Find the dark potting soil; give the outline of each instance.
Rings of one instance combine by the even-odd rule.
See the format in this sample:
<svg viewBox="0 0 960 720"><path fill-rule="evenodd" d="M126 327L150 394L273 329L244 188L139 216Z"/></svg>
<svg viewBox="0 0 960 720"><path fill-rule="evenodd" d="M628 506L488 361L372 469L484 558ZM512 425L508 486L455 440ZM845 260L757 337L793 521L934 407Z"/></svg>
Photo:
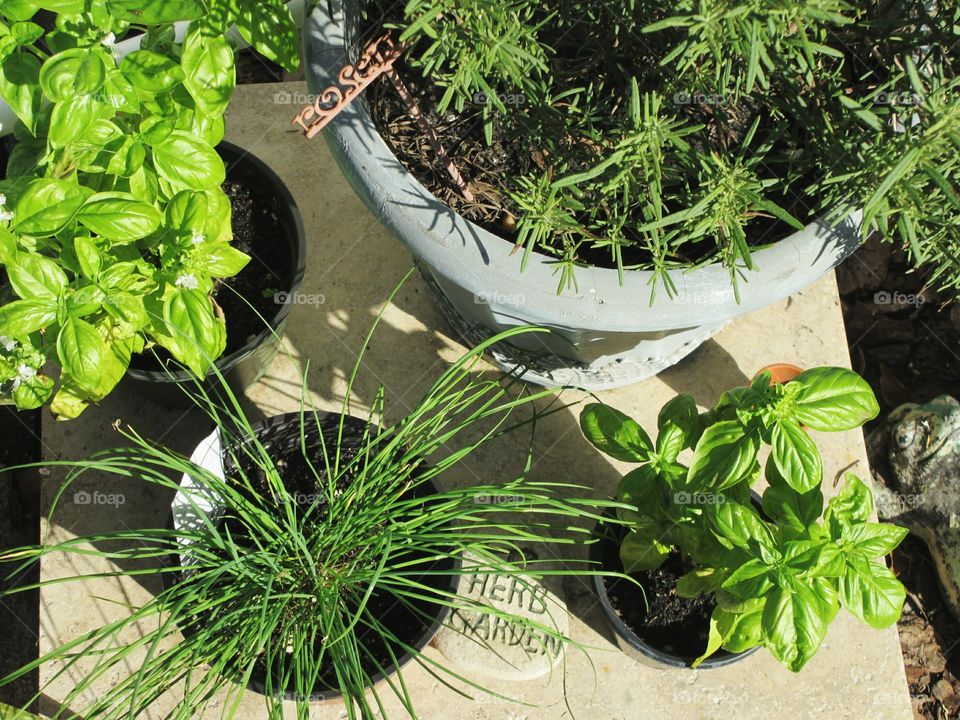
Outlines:
<svg viewBox="0 0 960 720"><path fill-rule="evenodd" d="M436 197L460 215L512 244L517 241L516 224L519 209L507 193L517 189L510 179L549 169L543 151L531 145L521 132L512 131L505 122L495 122L491 145L484 138L482 108L468 103L461 112L450 106L441 114L437 109L446 89L434 84L401 58L394 65L448 155L471 188L476 200L466 201L387 77L378 78L365 93L373 123L404 167ZM748 130L758 111L745 100L742 106L732 110L721 130L714 130L717 120L713 113L700 116L692 109L691 122L708 126L713 149L736 146ZM745 227L748 245L757 248L774 243L796 231L776 217L754 216ZM365 41L381 35L385 24L403 22L402 5L373 0L361 36ZM780 194L768 191L767 197L806 225L816 219L815 202L801 193L785 190ZM595 72L580 54L581 48L571 33L565 42L554 43L557 52L552 65L570 72ZM675 249L675 260L689 264L701 263L717 253L714 243L694 241ZM578 260L597 267L617 268L609 248L582 244L578 250ZM763 179L773 178L790 168L789 147L776 146L764 162ZM639 244L622 246L623 265L649 267L653 256ZM758 136L773 130L773 120L765 115L760 122ZM795 180L793 188L807 187L815 178L811 176ZM568 131L560 124L551 133L560 137ZM590 158L591 165L601 159L595 156Z"/></svg>
<svg viewBox="0 0 960 720"><path fill-rule="evenodd" d="M614 610L631 630L646 643L667 653L692 660L700 656L707 647L710 617L716 603L712 596L702 595L692 599L678 596L675 592L677 581L694 567L675 549L659 569L630 574L643 588L624 581L606 580L608 598ZM623 571L616 543L606 541L603 556L604 567Z"/></svg>
<svg viewBox="0 0 960 720"><path fill-rule="evenodd" d="M224 313L227 333L226 347L224 357L239 350L266 329L266 323L272 322L281 306L277 304L276 295L290 290L293 283L295 259L284 233L278 214L282 209L276 204L280 201L270 193L262 191L246 179L232 179L228 178L222 187L231 202L231 225L233 232L232 246L249 255L251 260L236 276L224 279L215 288L213 297ZM143 370L162 371L162 366L150 351L131 358L131 367ZM163 348L155 347L156 354L165 362L171 357Z"/></svg>
<svg viewBox="0 0 960 720"><path fill-rule="evenodd" d="M371 677L377 675L379 667L392 668L391 655L400 658L405 654L404 645L415 647L433 618L437 615L440 606L425 600L404 602L388 591L373 590L365 608L399 639L389 643L361 623L355 630L359 644L368 651L360 663ZM315 476L301 450L298 424L293 423L268 429L259 439L269 450L273 462L305 523L312 522L311 518L324 517L329 503L324 457L319 440L308 451L309 459L320 478ZM238 456L239 472L231 459L225 459L227 478L234 474L248 478L253 491L265 498L271 498L272 494L265 472L241 452ZM349 417L345 423L339 455L341 468L350 463L364 446L363 431L365 422ZM337 419L331 415L320 420L328 450L336 446ZM440 591L451 589L451 577L425 575L417 580ZM246 531L237 519L228 517L225 521L230 532L241 545ZM347 492L355 478L355 473L345 472L337 478L335 493ZM316 691L337 688L337 679L332 669L322 677ZM253 678L265 678L268 673L267 661L264 655L258 661ZM283 677L284 658L274 660L273 677ZM447 561L430 566L432 570L450 570L453 562ZM359 555L359 550L342 556L341 563L350 563ZM412 495L419 496L428 491L421 486ZM318 655L323 643L318 637L316 644ZM416 559L414 554L405 554L405 560ZM280 638L274 638L274 648L280 644ZM366 588L357 588L361 595Z"/></svg>

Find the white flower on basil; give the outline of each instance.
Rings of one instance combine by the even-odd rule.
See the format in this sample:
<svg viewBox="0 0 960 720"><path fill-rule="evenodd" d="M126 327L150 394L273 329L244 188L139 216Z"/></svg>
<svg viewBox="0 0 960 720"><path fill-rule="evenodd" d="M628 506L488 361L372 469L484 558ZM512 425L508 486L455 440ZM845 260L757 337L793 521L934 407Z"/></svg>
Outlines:
<svg viewBox="0 0 960 720"><path fill-rule="evenodd" d="M206 240L205 236L203 232L193 228L190 242L193 245L198 245L202 243Z"/></svg>
<svg viewBox="0 0 960 720"><path fill-rule="evenodd" d="M31 381L37 374L37 370L34 368L25 364L21 364L18 368L17 373L19 374L13 380L11 389L16 390L22 383Z"/></svg>
<svg viewBox="0 0 960 720"><path fill-rule="evenodd" d="M13 339L9 337L4 335L0 335L0 345L5 351L10 352L14 351L18 343Z"/></svg>
<svg viewBox="0 0 960 720"><path fill-rule="evenodd" d="M176 278L175 285L180 288L185 289L197 289L199 285L199 282L196 276L192 273L182 273Z"/></svg>
<svg viewBox="0 0 960 720"><path fill-rule="evenodd" d="M0 222L5 222L13 220L14 216L14 213L6 208L6 202L7 200L4 194L0 193Z"/></svg>

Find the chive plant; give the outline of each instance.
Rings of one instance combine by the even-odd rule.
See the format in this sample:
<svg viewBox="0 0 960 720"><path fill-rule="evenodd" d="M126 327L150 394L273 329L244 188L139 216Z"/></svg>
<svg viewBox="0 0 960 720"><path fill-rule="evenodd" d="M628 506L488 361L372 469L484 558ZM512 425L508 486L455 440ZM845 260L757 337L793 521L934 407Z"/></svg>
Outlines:
<svg viewBox="0 0 960 720"><path fill-rule="evenodd" d="M516 215L515 243L524 248L524 263L533 249L555 258L560 290L576 284L576 267L588 264L653 271L652 290L676 291L668 270L719 261L728 269L735 288L755 265L751 252L820 217L834 225L857 209L863 209L862 236L875 232L907 248L916 264L930 263L935 282L960 288L960 199L960 105L957 100L959 5L954 2L807 0L790 3L713 0L565 0L546 4L532 0L408 0L401 13L390 13L386 3L370 3L371 16L381 12L408 45L407 62L438 90L437 114L458 113L464 129L483 123L482 142L524 149L512 166L526 169L490 173L506 217ZM523 94L523 104L503 101Z"/></svg>
<svg viewBox="0 0 960 720"><path fill-rule="evenodd" d="M516 391L515 378L479 374L477 366L486 347L528 329L511 330L470 351L441 375L401 421L383 424L387 400L381 386L366 420L351 419L348 399L335 415L319 413L307 400L305 372L301 405L293 426L295 457L308 467L318 500L297 503L284 476L291 456L279 462L275 446L261 438L225 382L213 398L198 383L194 401L220 430L226 473L215 473L127 428L120 431L128 444L79 461L47 463L69 471L53 502L50 515L74 481L89 473L100 473L179 492L198 521L179 527L102 532L57 543L5 551L0 558L15 573L51 554L82 555L101 563L139 561L138 569L82 574L9 590L19 593L38 587L52 593L54 584L125 575L166 579L164 589L143 605L44 654L34 662L0 679L1 686L41 666L48 666L47 684L68 676L77 684L60 702L98 719L133 718L153 708L169 690L167 718L231 717L259 668L267 718L284 718L283 695L295 698L297 718L308 718L311 694L328 688L343 695L349 719L385 714L382 693L394 692L410 715L416 717L415 701L400 674L390 675L406 654L446 685L456 678L477 690L483 688L427 655L371 608L397 603L428 628L444 609L470 610L506 620L552 641L566 640L549 621L536 622L456 594L456 578L468 573L513 575L522 586L531 578L588 572L583 562L555 560L590 538L588 526L615 502L587 499L587 488L526 478L530 456L520 477L471 487L451 486L433 493L448 473L478 448L511 431L534 428L538 419L567 407L551 392ZM368 335L343 395L349 399L369 340ZM510 505L484 503L492 495L512 497ZM194 483L177 483L186 474ZM457 451L445 449L459 439Z"/></svg>

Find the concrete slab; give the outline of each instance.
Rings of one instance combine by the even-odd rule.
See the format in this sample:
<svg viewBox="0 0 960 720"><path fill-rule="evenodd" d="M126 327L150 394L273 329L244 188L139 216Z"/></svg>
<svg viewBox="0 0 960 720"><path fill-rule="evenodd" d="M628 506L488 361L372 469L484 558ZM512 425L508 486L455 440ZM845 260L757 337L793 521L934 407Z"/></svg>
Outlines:
<svg viewBox="0 0 960 720"><path fill-rule="evenodd" d="M566 584L573 640L590 650L567 649L565 665L550 675L528 682L489 681L488 688L523 704L467 689L472 699L455 694L415 666L404 674L422 717L431 720L548 720L580 718L703 720L722 717L877 720L910 720L912 714L896 630L872 631L845 613L833 624L820 652L798 676L782 668L765 650L725 669L705 671L656 671L633 663L615 648L589 586L577 580ZM320 409L339 409L347 376L371 322L396 283L412 265L410 257L353 195L319 139L308 143L288 124L297 107L287 101L306 92L302 83L239 87L228 116L228 137L270 163L289 186L302 210L308 234L309 256L303 292L314 301L293 307L285 339L285 354L247 395L266 415L298 408L300 393L298 369L310 362L310 391ZM723 390L746 381L761 366L780 361L809 366L828 364L850 366L835 281L832 274L798 295L732 323L681 364L639 385L600 394L606 400L650 428L661 405L677 392L691 393L703 407L712 403ZM395 416L411 405L448 362L464 350L440 316L418 276L409 281L385 313L350 402L358 413L367 410L379 383L384 385ZM120 441L110 427L115 418L182 451L188 451L211 429L197 414L160 408L130 394L117 393L76 421L58 425L45 415L44 439L49 457L77 458ZM146 527L165 520L171 498L133 483L90 476L81 480L76 489L123 497L123 503L78 504L71 492L44 530L54 540L107 528ZM124 611L108 599L140 604L158 589L152 584L106 579L79 585L57 585L42 593L42 650L71 639ZM539 426L533 476L591 484L599 494L612 492L625 467L593 451L579 434L575 408L552 416ZM455 482L514 477L524 461L526 437L517 437L468 459ZM860 432L815 437L823 452L827 495L835 491L833 478L846 468L870 476ZM42 566L46 580L86 569L110 570L110 566L49 556ZM73 687L72 678L45 667L40 684L47 682L47 711ZM237 718L264 718L262 697L247 692ZM341 704L318 705L311 716L325 720L346 717ZM177 694L173 691L142 717L161 718ZM386 701L389 717L406 717L397 702ZM201 716L219 717L215 707ZM118 678L103 677L103 688Z"/></svg>

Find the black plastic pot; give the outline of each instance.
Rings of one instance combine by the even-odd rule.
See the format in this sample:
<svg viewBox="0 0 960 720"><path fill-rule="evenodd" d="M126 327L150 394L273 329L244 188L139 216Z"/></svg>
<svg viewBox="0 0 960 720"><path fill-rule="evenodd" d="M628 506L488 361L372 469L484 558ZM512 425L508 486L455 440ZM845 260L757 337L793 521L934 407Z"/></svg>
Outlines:
<svg viewBox="0 0 960 720"><path fill-rule="evenodd" d="M282 181L267 164L239 146L223 141L218 145L217 150L227 166L227 179L243 181L269 200L278 220L277 236L263 238L264 250L261 256L268 256L272 246L279 242L291 253L293 271L287 295L294 297L302 282L306 263L306 239L301 215L292 195ZM218 359L215 365L234 394L239 395L262 376L276 355L291 303L281 303L267 326L241 348ZM160 404L177 407L188 407L192 404L189 396L177 384L194 391L196 378L184 370L158 370L130 367L122 380L123 385L134 390ZM204 392L214 395L221 384L211 369L203 383Z"/></svg>
<svg viewBox="0 0 960 720"><path fill-rule="evenodd" d="M264 447L280 456L282 450L300 452L301 448L300 413L287 413L269 418L253 426L254 433ZM315 418L312 413L304 413L303 424L308 451L321 448L321 434L328 448L336 444L340 414L318 412ZM433 620L409 645L419 652L429 643L449 615L450 609L444 605L436 605ZM359 442L368 423L363 420L346 415L342 443ZM452 572L440 588L444 592L456 593L458 585L456 570L461 564L460 560L447 559L437 563L436 568ZM262 694L266 693L266 668L256 667L248 684L249 689ZM436 485L427 480L416 485L410 492L410 497L425 498L437 492ZM311 693L309 700L313 702L341 698L342 694L336 689L320 688ZM393 669L395 673L414 658L412 653L404 652ZM165 588L181 580L180 573L163 573ZM226 475L236 468L225 449L222 454ZM294 701L299 699L291 689L282 694L284 699ZM386 678L382 672L371 677L374 685ZM180 554L171 555L171 565L180 566ZM174 528L172 511L168 521L168 528ZM431 576L424 576L424 583L431 584ZM236 447L242 447L249 439L238 442ZM189 634L190 628L181 628L182 633Z"/></svg>
<svg viewBox="0 0 960 720"><path fill-rule="evenodd" d="M613 632L617 645L625 654L641 664L661 670L672 668L690 669L695 658L676 655L656 647L646 642L625 623L613 607L608 596L608 587L614 583L626 581L594 575L593 582L604 614ZM619 540L624 528L618 528L619 536L612 527L599 523L595 526L594 535L600 541L590 545L590 560L602 564L612 551L614 555L618 555ZM741 653L733 653L720 649L700 664L697 669L709 669L723 667L740 661L760 648L755 647ZM622 567L612 568L604 567L605 570L622 571Z"/></svg>

